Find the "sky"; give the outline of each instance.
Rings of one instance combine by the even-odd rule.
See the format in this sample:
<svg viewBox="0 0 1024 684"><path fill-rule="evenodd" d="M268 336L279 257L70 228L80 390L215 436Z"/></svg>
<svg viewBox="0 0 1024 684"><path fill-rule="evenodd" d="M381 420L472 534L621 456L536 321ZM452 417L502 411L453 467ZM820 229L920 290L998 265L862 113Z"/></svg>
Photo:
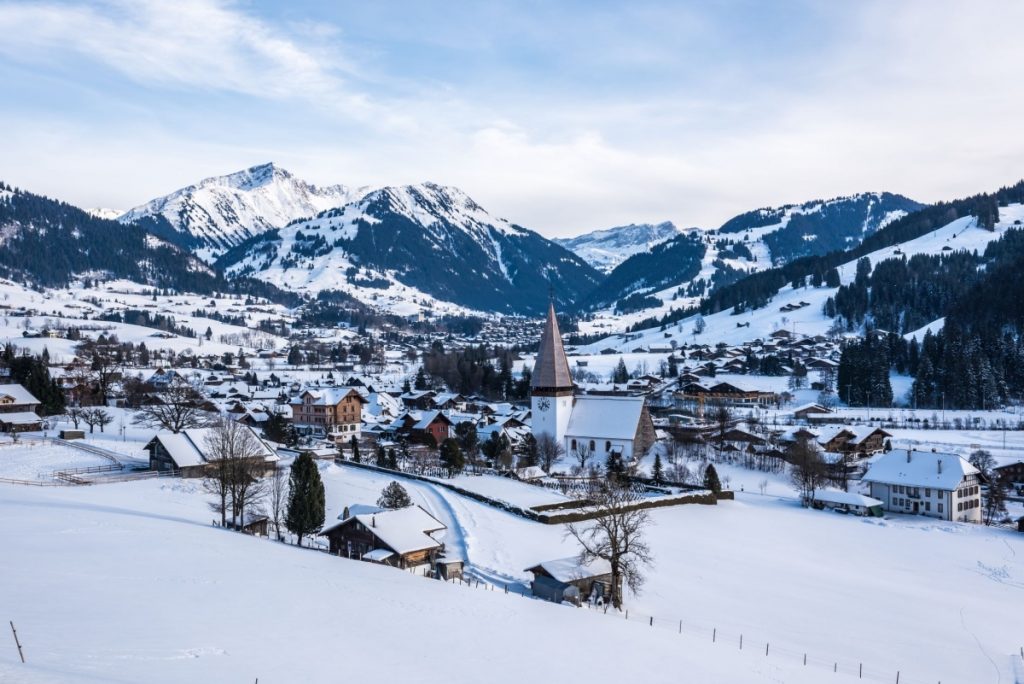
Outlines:
<svg viewBox="0 0 1024 684"><path fill-rule="evenodd" d="M927 203L995 189L1024 177L1024 93L1019 72L1024 59L1024 2L862 1L608 2L222 2L218 0L79 2L0 2L0 180L85 207L126 209L199 180L271 161L314 184L381 185L431 181L460 187L491 212L552 237L636 222L674 221L679 226L716 227L733 215L759 207L887 189Z"/></svg>

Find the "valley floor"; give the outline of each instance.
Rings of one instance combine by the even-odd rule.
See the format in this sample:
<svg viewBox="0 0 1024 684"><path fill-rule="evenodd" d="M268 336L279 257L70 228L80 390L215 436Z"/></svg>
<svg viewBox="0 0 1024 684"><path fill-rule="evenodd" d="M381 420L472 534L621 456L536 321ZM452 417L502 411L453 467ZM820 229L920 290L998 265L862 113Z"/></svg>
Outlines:
<svg viewBox="0 0 1024 684"><path fill-rule="evenodd" d="M155 480L84 487L0 486L0 549L0 606L17 627L29 662L22 667L11 643L0 649L0 680L26 682L330 681L388 677L418 681L602 681L811 682L855 680L861 662L867 681L935 682L1008 682L1021 675L1019 606L1024 602L1024 537L1005 531L910 517L866 519L801 509L781 478L775 478L765 497L746 486L735 502L654 510L648 536L656 561L641 595L628 597L629 618L504 595L504 584L521 592L530 578L524 567L577 552L560 527L532 523L428 484L405 481L413 499L449 526L445 545L468 558L470 576L486 584L474 590L213 528L207 498L196 480ZM374 502L390 476L324 463L329 522L347 505ZM519 501L549 493L506 481Z"/></svg>

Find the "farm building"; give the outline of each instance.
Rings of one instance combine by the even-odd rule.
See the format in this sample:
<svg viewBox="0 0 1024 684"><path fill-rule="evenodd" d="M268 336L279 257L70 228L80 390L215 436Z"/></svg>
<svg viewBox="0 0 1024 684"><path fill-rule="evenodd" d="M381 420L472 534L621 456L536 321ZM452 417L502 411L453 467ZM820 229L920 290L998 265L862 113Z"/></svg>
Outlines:
<svg viewBox="0 0 1024 684"><path fill-rule="evenodd" d="M611 593L611 565L606 561L597 559L582 564L578 556L571 557L543 562L525 570L535 575L530 587L534 596L558 603L569 601L578 605L585 600L604 601Z"/></svg>
<svg viewBox="0 0 1024 684"><path fill-rule="evenodd" d="M436 533L446 530L446 526L418 505L392 510L364 506L359 508L362 512L352 512L334 525L324 528L319 535L328 537L330 553L403 568L425 565L433 565L444 549L444 544L433 537Z"/></svg>
<svg viewBox="0 0 1024 684"><path fill-rule="evenodd" d="M177 433L164 433L156 435L144 448L149 452L150 469L161 471L176 471L184 477L203 477L208 470L210 462L217 459L210 451L209 443L216 428L187 429ZM255 457L265 464L268 469L272 469L279 458L271 448L247 425L242 428L250 431L258 447L258 453Z"/></svg>

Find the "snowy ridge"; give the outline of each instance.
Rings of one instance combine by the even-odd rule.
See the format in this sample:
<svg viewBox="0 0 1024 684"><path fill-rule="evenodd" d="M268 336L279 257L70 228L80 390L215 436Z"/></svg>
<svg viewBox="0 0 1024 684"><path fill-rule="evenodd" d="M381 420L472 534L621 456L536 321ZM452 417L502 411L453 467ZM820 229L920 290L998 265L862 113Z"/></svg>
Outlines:
<svg viewBox="0 0 1024 684"><path fill-rule="evenodd" d="M742 344L783 328L804 335L826 334L834 322L823 314L823 306L828 297L835 296L837 288L807 286L796 290L786 286L764 307L736 315L729 309L704 317L705 331L697 336L692 333L696 316L681 320L670 327L670 333L682 342ZM984 251L989 243L998 240L1019 220L1024 220L1024 205L1012 204L1000 208L1000 220L992 231L979 227L975 217L963 217L913 240L889 246L866 255L873 267L883 260L901 256L911 257L917 254L939 255L950 250ZM655 327L628 335L614 335L582 348L583 352L596 352L609 347L625 352L637 347L664 344L665 332ZM591 333L618 327L626 322L640 320L641 314L625 317L613 317L609 314L600 314L592 320L581 324L581 331ZM856 259L838 267L841 284L850 284L855 279ZM922 335L927 328L934 332L941 327L942 318L917 332ZM802 302L807 305L785 313L779 310L786 305L796 305Z"/></svg>
<svg viewBox="0 0 1024 684"><path fill-rule="evenodd" d="M653 247L679 234L680 230L669 220L658 224L633 224L594 231L571 238L555 238L555 242L575 253L600 271L609 272L629 257L640 252L648 251Z"/></svg>
<svg viewBox="0 0 1024 684"><path fill-rule="evenodd" d="M537 302L517 302L513 296L526 278L533 287L543 287L543 279L553 272L556 280L565 276L583 281L574 287L579 291L596 284L596 274L572 254L531 231L493 216L458 188L431 183L385 187L369 192L356 201L320 213L315 218L297 221L252 240L224 255L220 263L230 275L255 275L282 288L312 294L328 290L341 290L372 306L403 315L425 311L505 310Z"/></svg>
<svg viewBox="0 0 1024 684"><path fill-rule="evenodd" d="M198 239L201 246L199 253L206 258L214 256L250 237L303 217L313 216L328 208L341 206L364 194L366 189L336 185L321 187L305 182L271 162L223 176L209 178L127 211L119 218L123 223L149 216L162 216L177 230Z"/></svg>
<svg viewBox="0 0 1024 684"><path fill-rule="evenodd" d="M116 220L126 212L122 210L98 207L96 208L90 208L84 209L87 213L97 218L112 220Z"/></svg>

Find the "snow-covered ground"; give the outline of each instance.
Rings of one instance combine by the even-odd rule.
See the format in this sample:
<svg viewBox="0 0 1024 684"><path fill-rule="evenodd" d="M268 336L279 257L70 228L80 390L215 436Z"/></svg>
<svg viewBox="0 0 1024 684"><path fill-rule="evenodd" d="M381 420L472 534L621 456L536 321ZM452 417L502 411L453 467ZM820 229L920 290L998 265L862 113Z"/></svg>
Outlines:
<svg viewBox="0 0 1024 684"><path fill-rule="evenodd" d="M0 441L0 478L31 481L54 482L53 471L109 465L111 461L99 455L69 446L31 438L13 442L9 440Z"/></svg>
<svg viewBox="0 0 1024 684"><path fill-rule="evenodd" d="M723 639L712 645L709 635L653 628L637 620L563 607L493 591L443 583L384 568L212 528L196 483L151 481L77 488L0 487L0 517L19 523L0 527L0 606L16 626L27 662L21 665L12 638L0 652L0 680L30 684L82 682L317 682L389 680L439 683L489 681L680 682L776 682L856 681L847 664L838 676L814 661L806 668L794 657L764 654L763 646L744 648Z"/></svg>

